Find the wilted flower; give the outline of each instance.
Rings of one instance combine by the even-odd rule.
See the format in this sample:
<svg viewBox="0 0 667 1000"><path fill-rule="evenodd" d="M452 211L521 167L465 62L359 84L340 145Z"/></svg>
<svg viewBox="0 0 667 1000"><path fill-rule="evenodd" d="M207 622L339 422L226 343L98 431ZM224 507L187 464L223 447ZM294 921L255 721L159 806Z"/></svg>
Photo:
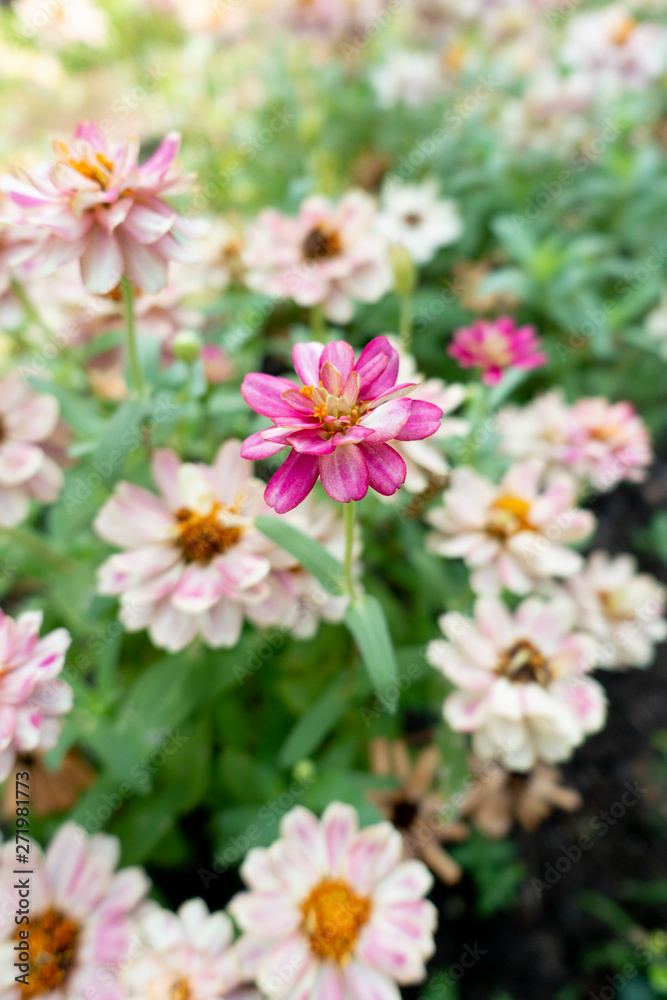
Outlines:
<svg viewBox="0 0 667 1000"><path fill-rule="evenodd" d="M0 381L0 526L13 527L25 519L29 511L31 497L43 503L50 503L56 500L63 486L63 477L61 469L47 452L49 444L58 427L59 407L56 397L37 393L13 371Z"/></svg>
<svg viewBox="0 0 667 1000"><path fill-rule="evenodd" d="M30 814L40 817L68 811L78 802L84 791L95 783L97 776L95 771L85 758L77 751L72 749L67 752L56 770L49 768L44 759L47 749L30 752L19 753L13 766L14 771L28 770L30 777ZM5 820L14 820L16 816L16 785L12 782L6 782L0 806L0 811Z"/></svg>
<svg viewBox="0 0 667 1000"><path fill-rule="evenodd" d="M612 3L595 10L578 14L569 20L562 54L563 60L568 66L591 74L598 89L602 87L612 92L627 90L640 90L660 77L667 68L667 32L660 24L637 21L623 3Z"/></svg>
<svg viewBox="0 0 667 1000"><path fill-rule="evenodd" d="M589 482L600 492L609 491L622 481L641 482L653 458L649 431L630 403L623 401L613 403L604 397L585 397L568 406L559 390L552 390L523 407L508 407L501 411L498 422L501 432L501 449L514 458L537 458L546 462L549 468L566 470L579 482Z"/></svg>
<svg viewBox="0 0 667 1000"><path fill-rule="evenodd" d="M169 912L152 902L147 902L139 912L139 932L143 946L137 959L125 965L120 976L127 1000L167 997L177 1000L220 1000L229 996L242 979L240 962L232 943L234 934L231 920L222 912L210 913L203 899L192 899L181 905L176 913Z"/></svg>
<svg viewBox="0 0 667 1000"><path fill-rule="evenodd" d="M381 737L372 741L370 748L371 766L375 775L396 777L400 783L397 788L369 792L368 797L377 807L383 816L397 828L403 837L405 857L418 857L445 883L454 884L460 880L462 873L460 866L441 846L446 841L458 842L467 838L469 830L462 822L444 820L443 815L446 805L442 790L432 788L442 756L436 746L430 745L422 749L413 767L405 742L398 740L391 742Z"/></svg>
<svg viewBox="0 0 667 1000"><path fill-rule="evenodd" d="M294 808L281 820L281 838L268 849L254 848L247 856L240 872L251 890L234 896L228 908L244 933L238 945L246 974L253 976L264 995L275 998L295 989L303 999L349 995L361 1000L396 996L395 984L419 983L426 976L424 962L434 951L432 934L436 921L436 909L423 897L433 883L426 867L417 860L402 861L403 843L400 834L387 822L359 831L356 810L337 801L327 807L321 821L303 807Z"/></svg>
<svg viewBox="0 0 667 1000"><path fill-rule="evenodd" d="M462 815L469 816L475 826L486 836L492 839L503 839L510 833L515 819L528 833L536 830L555 808L570 812L578 810L583 802L581 795L574 789L563 786L561 771L538 762L527 774L509 773L495 761L479 762L472 758L471 771L475 779L465 796L465 800L461 808Z"/></svg>
<svg viewBox="0 0 667 1000"><path fill-rule="evenodd" d="M384 62L373 69L370 74L370 79L381 108L389 108L401 103L411 106L421 106L433 100L443 89L442 73L437 54L430 52L416 52L401 50L392 53Z"/></svg>
<svg viewBox="0 0 667 1000"><path fill-rule="evenodd" d="M251 289L273 297L291 299L301 306L322 306L325 316L333 322L347 323L353 315L353 301L376 302L392 287L392 276L386 243L374 230L377 208L374 200L363 191L349 191L336 205L320 195L304 200L297 217L288 217L273 209L265 210L248 229L242 259L248 270L245 279Z"/></svg>
<svg viewBox="0 0 667 1000"><path fill-rule="evenodd" d="M157 292L166 284L168 260L191 260L181 245L181 239L199 233L199 227L179 216L163 199L165 194L173 195L187 190L194 175L183 175L176 159L180 145L180 135L171 132L147 161L138 166L139 140L134 136L124 145L109 151L102 132L93 124L78 125L73 145L55 142L56 165L45 164L22 180L6 179L3 188L26 213L27 220L51 233L38 259L44 273L51 273L70 260L79 259L83 281L89 291L105 295L116 287L124 274L143 291Z"/></svg>
<svg viewBox="0 0 667 1000"><path fill-rule="evenodd" d="M536 337L535 327L531 326L518 327L512 318L505 317L494 320L479 320L469 327L460 329L455 332L447 353L456 360L462 368L482 368L482 381L489 386L499 382L505 370L509 368L527 370L544 365L547 361L546 355L539 350L540 344Z"/></svg>
<svg viewBox="0 0 667 1000"><path fill-rule="evenodd" d="M421 184L403 185L389 184L383 189L377 227L390 244L404 246L416 264L425 264L434 257L438 249L456 241L462 235L463 225L456 203L451 199L439 199L437 181L427 180Z"/></svg>
<svg viewBox="0 0 667 1000"><path fill-rule="evenodd" d="M460 466L453 470L449 487L443 497L443 506L432 509L425 519L437 529L429 538L427 544L430 550L449 558L462 557L472 570L471 585L477 593L498 593L503 587L517 594L527 594L532 590L536 581L551 577L568 577L583 566L583 558L565 545L586 539L592 532L596 521L591 512L574 508L577 487L569 476L556 474L542 487L543 464L535 459L513 466L497 486L467 466Z"/></svg>
<svg viewBox="0 0 667 1000"><path fill-rule="evenodd" d="M16 924L15 913L20 913L20 891L16 874L16 845L12 842L5 845L0 855L0 897L12 903L0 909L0 988L4 1000L19 1000L23 996L48 996L50 1000L66 1000L73 997L95 996L103 1000L122 1000L124 995L115 975L126 957L133 933L132 919L136 908L148 891L150 882L141 868L129 868L115 872L120 854L120 843L117 838L102 833L89 837L82 828L69 823L61 827L44 854L33 840L30 845L30 899L29 924ZM27 953L25 973L29 989L25 989L14 979L18 972L14 963ZM29 946L22 951L18 946L27 942L21 930L29 932Z"/></svg>
<svg viewBox="0 0 667 1000"><path fill-rule="evenodd" d="M362 499L371 488L386 496L395 493L407 478L404 459L386 442L420 440L433 434L439 425L443 410L431 403L403 398L414 386L396 383L399 362L398 353L385 337L377 337L366 346L356 361L353 348L343 340L322 345L316 342L295 344L291 356L302 386L289 380L255 372L245 377L241 391L248 405L273 421L274 427L253 434L243 443L242 456L256 459L267 458L290 446L291 453L266 487L265 501L281 514L294 508L311 492L319 476L328 495L340 502Z"/></svg>
<svg viewBox="0 0 667 1000"><path fill-rule="evenodd" d="M25 612L15 620L0 611L0 742L0 782L6 778L19 753L53 749L61 732L58 717L69 711L72 705L72 689L58 676L63 669L65 654L72 640L66 629L57 629L40 638L39 633L43 617L41 612Z"/></svg>
<svg viewBox="0 0 667 1000"><path fill-rule="evenodd" d="M579 626L588 630L601 640L601 667L615 668L629 666L648 667L653 659L655 644L667 639L667 621L664 616L667 594L663 585L651 575L637 572L637 560L628 553L614 557L598 550L590 555L583 570L567 581L567 587L577 607Z"/></svg>
<svg viewBox="0 0 667 1000"><path fill-rule="evenodd" d="M480 759L498 759L508 770L527 771L539 760L549 764L566 760L587 735L603 727L606 715L606 698L599 683L585 675L597 662L598 646L593 636L574 630L575 612L570 600L559 597L547 602L534 597L525 600L513 615L497 598L483 597L476 601L474 622L457 614L445 614L438 620L447 640L433 640L429 645L426 659L459 688L445 700L444 717L455 731L473 733L473 750Z"/></svg>

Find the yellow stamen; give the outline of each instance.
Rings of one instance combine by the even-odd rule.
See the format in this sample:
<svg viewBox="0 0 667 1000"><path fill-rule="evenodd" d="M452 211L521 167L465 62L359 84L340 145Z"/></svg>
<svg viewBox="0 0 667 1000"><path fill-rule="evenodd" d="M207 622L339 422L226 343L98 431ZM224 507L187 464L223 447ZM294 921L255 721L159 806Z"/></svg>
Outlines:
<svg viewBox="0 0 667 1000"><path fill-rule="evenodd" d="M341 879L325 879L311 891L300 907L303 914L303 927L309 937L310 949L320 959L332 959L337 962L343 964L349 960L361 928L368 920L371 908L370 899L358 895Z"/></svg>

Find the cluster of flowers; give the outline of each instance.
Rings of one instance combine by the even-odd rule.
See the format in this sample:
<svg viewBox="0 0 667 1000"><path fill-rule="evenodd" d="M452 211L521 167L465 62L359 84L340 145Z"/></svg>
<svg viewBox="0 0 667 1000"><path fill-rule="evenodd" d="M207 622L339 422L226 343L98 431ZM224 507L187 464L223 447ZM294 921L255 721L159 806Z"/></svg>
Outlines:
<svg viewBox="0 0 667 1000"><path fill-rule="evenodd" d="M24 975L31 997L93 996L108 1000L154 997L248 1000L293 996L330 1000L347 994L357 1000L399 1000L397 985L416 983L425 977L424 963L433 953L437 911L425 897L433 879L421 861L402 859L403 843L395 828L385 822L359 830L356 810L336 801L328 806L321 820L299 805L282 818L280 836L269 848L254 848L240 870L249 889L234 896L228 909L243 933L235 942L232 920L225 912L210 913L203 899L191 899L174 913L145 898L151 884L142 868L116 870L121 849L117 839L102 833L91 836L71 822L60 828L44 855L36 844L31 852L32 888L29 937L13 917L22 910L13 843L0 852L0 893L10 903L0 912L0 990L5 1000L17 1000L27 992L17 977Z"/></svg>

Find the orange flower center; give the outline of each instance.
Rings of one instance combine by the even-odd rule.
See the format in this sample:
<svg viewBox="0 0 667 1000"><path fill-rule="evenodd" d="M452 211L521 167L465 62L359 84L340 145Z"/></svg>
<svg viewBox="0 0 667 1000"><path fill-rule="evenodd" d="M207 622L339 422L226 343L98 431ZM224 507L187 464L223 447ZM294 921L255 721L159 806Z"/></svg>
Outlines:
<svg viewBox="0 0 667 1000"><path fill-rule="evenodd" d="M81 929L77 923L52 908L38 917L31 919L29 945L30 963L29 986L21 986L21 997L28 998L42 996L63 986L75 962L77 945ZM15 940L21 942L18 929L13 936Z"/></svg>
<svg viewBox="0 0 667 1000"><path fill-rule="evenodd" d="M516 683L528 683L535 682L545 686L550 682L551 678L548 662L532 643L527 640L521 640L503 654L498 669L498 673Z"/></svg>
<svg viewBox="0 0 667 1000"><path fill-rule="evenodd" d="M180 508L176 513L178 529L177 543L180 547L187 562L210 562L215 556L225 552L240 541L244 529L235 525L225 525L221 518L227 513L236 513L236 509L215 502L208 514L202 515L187 508Z"/></svg>
<svg viewBox="0 0 667 1000"><path fill-rule="evenodd" d="M73 156L67 144L56 142L54 146L61 159L83 176L98 183L103 190L107 189L111 175L114 169L114 163L102 153L86 150L75 150Z"/></svg>
<svg viewBox="0 0 667 1000"><path fill-rule="evenodd" d="M333 257L341 253L343 248L339 234L334 230L327 228L323 225L319 224L312 229L303 241L302 250L305 259L322 260Z"/></svg>
<svg viewBox="0 0 667 1000"><path fill-rule="evenodd" d="M342 964L348 960L356 942L361 928L369 918L371 905L370 900L359 896L341 879L325 879L311 891L300 907L303 914L303 928L309 937L311 951L320 959L331 959Z"/></svg>
<svg viewBox="0 0 667 1000"><path fill-rule="evenodd" d="M178 979L172 986L169 992L169 1000L190 1000L192 994L188 982L184 979Z"/></svg>
<svg viewBox="0 0 667 1000"><path fill-rule="evenodd" d="M612 32L610 37L613 44L620 47L627 43L637 27L637 23L631 16L624 16Z"/></svg>
<svg viewBox="0 0 667 1000"><path fill-rule="evenodd" d="M508 494L502 494L491 506L489 515L488 526L490 533L502 538L511 536L521 531L530 531L535 530L529 519L530 504L522 498Z"/></svg>

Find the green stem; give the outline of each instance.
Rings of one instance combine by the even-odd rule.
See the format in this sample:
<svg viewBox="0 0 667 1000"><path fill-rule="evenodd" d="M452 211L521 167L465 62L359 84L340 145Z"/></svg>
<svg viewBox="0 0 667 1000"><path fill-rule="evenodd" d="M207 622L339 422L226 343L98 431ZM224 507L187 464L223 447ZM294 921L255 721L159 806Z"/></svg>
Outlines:
<svg viewBox="0 0 667 1000"><path fill-rule="evenodd" d="M344 505L345 513L345 550L344 573L344 590L351 600L355 599L355 592L352 568L353 566L353 552L355 520L355 501L350 501Z"/></svg>
<svg viewBox="0 0 667 1000"><path fill-rule="evenodd" d="M134 306L134 294L131 282L124 274L121 278L121 285L124 299L126 322L126 341L128 362L134 387L138 396L143 399L145 392L145 388L137 351Z"/></svg>
<svg viewBox="0 0 667 1000"><path fill-rule="evenodd" d="M410 295L400 295L400 317L399 330L401 345L405 351L409 352L411 350L412 336L412 300Z"/></svg>
<svg viewBox="0 0 667 1000"><path fill-rule="evenodd" d="M30 550L36 555L40 556L44 561L56 568L71 573L75 568L76 564L53 549L40 538L18 527L12 528L3 528L2 531L7 538Z"/></svg>
<svg viewBox="0 0 667 1000"><path fill-rule="evenodd" d="M312 331L316 340L321 341L325 340L326 328L326 323L323 311L321 306L317 305L312 307L310 317Z"/></svg>
<svg viewBox="0 0 667 1000"><path fill-rule="evenodd" d="M27 293L24 287L16 279L12 279L10 285L11 290L18 299L27 317L28 321L40 326L49 339L60 349L61 346L56 339L51 331L46 325L39 312ZM21 346L25 348L27 346L23 340Z"/></svg>

